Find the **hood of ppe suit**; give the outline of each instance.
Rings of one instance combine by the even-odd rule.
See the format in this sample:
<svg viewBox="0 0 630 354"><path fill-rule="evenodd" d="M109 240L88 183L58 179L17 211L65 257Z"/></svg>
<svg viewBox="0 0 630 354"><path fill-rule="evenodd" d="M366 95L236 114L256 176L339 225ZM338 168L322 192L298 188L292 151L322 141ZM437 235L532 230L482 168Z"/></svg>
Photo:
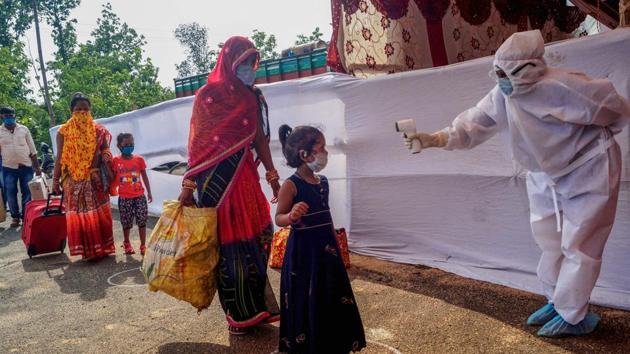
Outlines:
<svg viewBox="0 0 630 354"><path fill-rule="evenodd" d="M495 55L494 66L502 69L510 80L514 89L513 94L519 94L527 91L537 82L543 77L547 70L547 66L543 56L545 51L543 38L539 30L532 30L534 31L518 32L513 34L500 46Z"/></svg>

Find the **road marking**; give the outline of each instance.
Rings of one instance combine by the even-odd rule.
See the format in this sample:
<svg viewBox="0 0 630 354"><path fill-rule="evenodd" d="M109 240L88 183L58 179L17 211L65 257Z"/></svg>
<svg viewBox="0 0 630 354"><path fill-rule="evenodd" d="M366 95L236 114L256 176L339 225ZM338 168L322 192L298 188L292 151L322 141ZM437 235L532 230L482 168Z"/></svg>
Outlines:
<svg viewBox="0 0 630 354"><path fill-rule="evenodd" d="M383 343L378 342L369 340L366 340L367 343L373 344L384 348L395 354L402 354L400 351L395 348Z"/></svg>
<svg viewBox="0 0 630 354"><path fill-rule="evenodd" d="M123 287L144 287L147 285L145 284L118 284L113 282L112 279L117 276L128 272L137 271L141 271L140 267L136 268L135 268L119 272L112 275L107 279L107 283L112 286Z"/></svg>

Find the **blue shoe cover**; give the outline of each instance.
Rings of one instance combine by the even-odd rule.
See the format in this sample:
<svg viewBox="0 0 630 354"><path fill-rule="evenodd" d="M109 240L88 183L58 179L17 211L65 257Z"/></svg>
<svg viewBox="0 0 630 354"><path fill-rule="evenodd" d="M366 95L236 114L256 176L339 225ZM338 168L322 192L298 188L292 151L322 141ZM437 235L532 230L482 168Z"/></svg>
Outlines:
<svg viewBox="0 0 630 354"><path fill-rule="evenodd" d="M559 314L541 328L538 332L538 336L553 338L567 336L577 336L589 334L595 330L601 318L593 312L589 312L582 321L575 325L566 322Z"/></svg>
<svg viewBox="0 0 630 354"><path fill-rule="evenodd" d="M551 320L558 315L552 303L548 303L542 307L530 316L527 321L527 325L534 326L540 326L545 324Z"/></svg>

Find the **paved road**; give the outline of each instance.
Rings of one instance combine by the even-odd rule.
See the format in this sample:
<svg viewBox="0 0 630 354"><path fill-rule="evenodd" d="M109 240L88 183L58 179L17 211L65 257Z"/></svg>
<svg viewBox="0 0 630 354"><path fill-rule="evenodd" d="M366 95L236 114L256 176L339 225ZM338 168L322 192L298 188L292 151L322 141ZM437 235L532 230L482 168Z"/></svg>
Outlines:
<svg viewBox="0 0 630 354"><path fill-rule="evenodd" d="M278 329L275 325L262 327L249 337L230 337L217 299L208 310L198 313L189 305L162 294L147 292L139 268L141 260L140 255L126 256L120 252L98 263L86 263L74 257L58 254L32 259L27 258L18 230L7 228L9 223L2 223L0 229L0 353L272 353L276 348ZM534 330L523 326L522 321L529 311L540 303L541 299L533 295L481 282L465 279L429 268L397 265L364 257L352 256L356 266L351 273L355 292L362 314L369 344L364 353L479 353L507 353L623 352L623 348L630 348L630 340L616 341L619 335L630 333L630 312L607 310L603 330L591 339L542 340L533 335ZM115 223L117 243L120 249L122 234L119 223ZM277 292L279 273L271 270L271 280ZM496 316L496 311L511 312L510 316Z"/></svg>

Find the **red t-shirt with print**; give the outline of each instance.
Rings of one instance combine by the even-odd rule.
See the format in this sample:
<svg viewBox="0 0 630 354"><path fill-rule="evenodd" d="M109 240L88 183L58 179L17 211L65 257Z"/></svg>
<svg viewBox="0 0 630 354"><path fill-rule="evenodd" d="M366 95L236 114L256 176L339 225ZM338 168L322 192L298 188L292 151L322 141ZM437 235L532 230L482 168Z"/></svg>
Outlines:
<svg viewBox="0 0 630 354"><path fill-rule="evenodd" d="M144 188L142 182L142 171L146 169L146 164L143 158L137 155L132 155L131 159L126 159L121 156L114 157L113 162L113 168L116 176L115 179L118 189L119 196L123 198L135 198L144 195Z"/></svg>

